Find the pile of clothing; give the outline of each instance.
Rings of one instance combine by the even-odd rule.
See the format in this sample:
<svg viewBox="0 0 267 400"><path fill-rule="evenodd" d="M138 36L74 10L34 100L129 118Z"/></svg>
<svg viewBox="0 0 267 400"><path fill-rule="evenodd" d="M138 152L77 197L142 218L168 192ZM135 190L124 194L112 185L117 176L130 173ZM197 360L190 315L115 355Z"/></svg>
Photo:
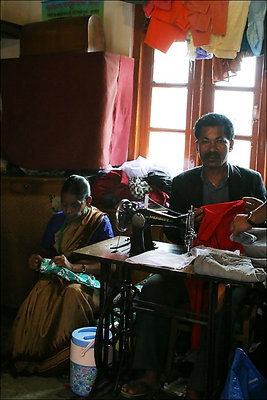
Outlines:
<svg viewBox="0 0 267 400"><path fill-rule="evenodd" d="M103 208L107 209L115 207L121 199L126 199L133 201L143 202L146 194L148 193L150 201L169 207L169 197L171 189L172 179L166 168L159 165L156 165L143 157L139 156L137 160L125 162L121 167L105 171L98 174L91 183L91 188L93 201L93 205L100 209Z"/></svg>

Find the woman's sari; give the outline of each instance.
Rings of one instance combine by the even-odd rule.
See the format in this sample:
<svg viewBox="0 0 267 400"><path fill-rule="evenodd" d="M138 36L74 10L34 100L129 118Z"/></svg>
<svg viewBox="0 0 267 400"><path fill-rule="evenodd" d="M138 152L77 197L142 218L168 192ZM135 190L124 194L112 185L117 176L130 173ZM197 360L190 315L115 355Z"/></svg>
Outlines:
<svg viewBox="0 0 267 400"><path fill-rule="evenodd" d="M93 289L88 288L83 285L66 281L55 275L44 275L36 284L20 307L13 325L11 338L12 342L12 356L16 370L20 373L32 373L46 375L52 375L60 373L68 367L71 336L72 332L80 327L90 326L93 322L96 309L93 299ZM94 207L89 207L87 212L81 220L65 226L55 234L55 248L58 254L64 254L70 261L75 250L88 244L92 236L100 226L103 219L104 214Z"/></svg>

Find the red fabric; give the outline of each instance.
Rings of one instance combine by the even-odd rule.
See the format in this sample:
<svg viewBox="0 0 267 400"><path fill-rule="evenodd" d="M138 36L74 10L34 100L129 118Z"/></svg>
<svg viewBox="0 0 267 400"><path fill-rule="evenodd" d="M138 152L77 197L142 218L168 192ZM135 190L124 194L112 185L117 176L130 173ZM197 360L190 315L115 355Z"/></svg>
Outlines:
<svg viewBox="0 0 267 400"><path fill-rule="evenodd" d="M102 206L101 200L106 194L113 193L118 201L124 199L135 200L131 193L129 189L129 179L125 172L121 170L116 171L111 171L97 179L92 183L91 188L93 202L95 206L101 208Z"/></svg>
<svg viewBox="0 0 267 400"><path fill-rule="evenodd" d="M213 55L212 62L212 79L213 83L219 82L221 81L225 81L229 82L229 78L232 76L236 76L237 72L241 70L241 53L238 53L235 59L227 59L217 58L217 57Z"/></svg>
<svg viewBox="0 0 267 400"><path fill-rule="evenodd" d="M143 4L143 9L147 18L150 18L155 7L158 7L159 9L166 10L170 10L172 1L170 0L149 0L144 6Z"/></svg>
<svg viewBox="0 0 267 400"><path fill-rule="evenodd" d="M155 8L152 14L144 42L148 45L154 48L166 53L171 45L175 41L184 41L188 30L190 26L188 18L188 11L183 5L181 0L172 1L172 5L171 10L167 11Z"/></svg>
<svg viewBox="0 0 267 400"><path fill-rule="evenodd" d="M124 171L120 170L112 170L94 181L91 185L91 189L93 201L94 205L99 208L103 207L102 200L105 195L112 193L116 198L119 201L123 199L127 199L131 201L136 201L136 199L131 193L129 187L129 179L127 175ZM165 205L169 200L169 195L159 189L154 185L150 185L153 190L150 194L150 198L155 201L163 205Z"/></svg>
<svg viewBox="0 0 267 400"><path fill-rule="evenodd" d="M133 72L134 66L133 59L125 56L120 56L120 62L116 96L113 111L113 125L112 134L110 142L109 154L109 163L113 166L117 166L123 164L127 159L131 120L132 104L133 84Z"/></svg>
<svg viewBox="0 0 267 400"><path fill-rule="evenodd" d="M228 0L222 1L216 1L212 0L208 1L202 0L199 1L195 0L190 1L185 0L187 1L183 1L184 6L188 9L188 18L190 23L190 27L193 39L193 42L195 47L209 44L211 30L213 34L220 35L225 35L226 31L226 25L228 10Z"/></svg>
<svg viewBox="0 0 267 400"><path fill-rule="evenodd" d="M193 246L204 245L204 246L233 251L238 250L244 252L243 247L238 243L231 241L230 237L231 233L230 229L230 225L236 214L240 213L244 213L245 202L242 199L237 201L214 204L201 207L204 211L204 216L201 222L197 237L194 242ZM192 310L198 313L206 313L208 308L208 289L205 281L198 279L185 280L185 285L188 291L191 306ZM193 325L191 347L194 349L198 348L201 335L201 326L198 324Z"/></svg>
<svg viewBox="0 0 267 400"><path fill-rule="evenodd" d="M134 59L106 52L93 52L91 53L71 53L31 56L15 59L1 60L2 101L3 105L2 122L2 146L3 156L9 161L21 167L40 170L63 169L104 169L115 161L117 165L126 161L131 117Z"/></svg>

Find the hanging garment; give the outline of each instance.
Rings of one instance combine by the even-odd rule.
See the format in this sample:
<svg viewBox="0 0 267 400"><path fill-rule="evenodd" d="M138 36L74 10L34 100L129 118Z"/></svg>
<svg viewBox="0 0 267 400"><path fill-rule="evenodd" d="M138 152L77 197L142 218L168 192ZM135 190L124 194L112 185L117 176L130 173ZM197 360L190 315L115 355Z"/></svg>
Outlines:
<svg viewBox="0 0 267 400"><path fill-rule="evenodd" d="M167 11L155 8L152 14L144 42L148 45L165 53L166 53L173 42L178 41L184 41L188 30L190 26L188 18L188 11L183 5L181 0L172 1L171 10Z"/></svg>
<svg viewBox="0 0 267 400"><path fill-rule="evenodd" d="M241 43L246 23L248 15L250 0L244 1L238 1L230 0L228 8L228 13L226 27L226 31L225 35L216 35L213 33L211 33L210 40L209 44L201 46L209 53L213 53L216 57L221 58L235 58L238 52L240 51Z"/></svg>
<svg viewBox="0 0 267 400"><path fill-rule="evenodd" d="M248 24L246 32L247 39L251 49L254 55L259 56L261 53L264 37L264 20L266 12L266 1L252 1L249 8L248 19Z"/></svg>
<svg viewBox="0 0 267 400"><path fill-rule="evenodd" d="M228 8L228 0L224 1L197 1L183 1L184 6L188 9L188 18L190 23L190 27L192 34L194 46L208 45L210 40L210 36L211 32L215 35L225 35L226 31L226 24Z"/></svg>
<svg viewBox="0 0 267 400"><path fill-rule="evenodd" d="M169 11L171 9L171 5L172 1L170 0L149 0L144 6L143 4L143 9L147 18L150 18L151 16L153 11L156 7L160 9Z"/></svg>
<svg viewBox="0 0 267 400"><path fill-rule="evenodd" d="M232 76L236 76L237 72L240 71L241 67L241 53L238 53L235 59L227 59L217 58L215 55L212 60L212 82L214 83L222 81L226 81L229 82L229 78Z"/></svg>

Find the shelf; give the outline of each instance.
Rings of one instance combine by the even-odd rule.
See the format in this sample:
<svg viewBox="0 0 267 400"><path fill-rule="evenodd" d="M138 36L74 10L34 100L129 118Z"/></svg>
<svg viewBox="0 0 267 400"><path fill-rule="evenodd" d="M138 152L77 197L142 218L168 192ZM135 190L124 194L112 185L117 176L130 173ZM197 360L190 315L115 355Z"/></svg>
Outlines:
<svg viewBox="0 0 267 400"><path fill-rule="evenodd" d="M22 25L19 25L11 22L0 20L1 24L1 39L4 38L10 38L19 39L22 27Z"/></svg>

